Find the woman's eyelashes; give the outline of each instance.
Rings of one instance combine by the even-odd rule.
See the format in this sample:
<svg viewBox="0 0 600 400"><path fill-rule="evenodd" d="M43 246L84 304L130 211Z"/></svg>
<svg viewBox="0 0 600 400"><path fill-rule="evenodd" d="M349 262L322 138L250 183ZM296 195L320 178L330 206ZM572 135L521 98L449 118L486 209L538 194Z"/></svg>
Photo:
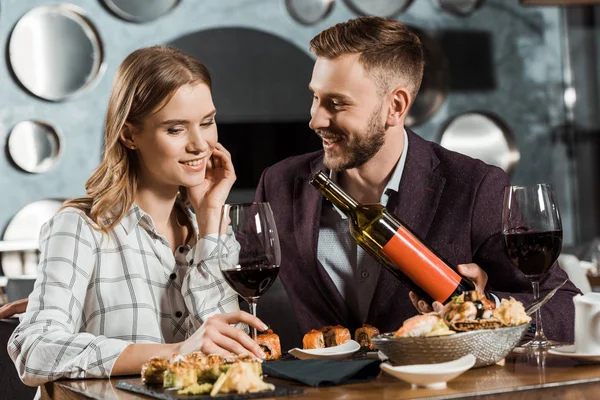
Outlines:
<svg viewBox="0 0 600 400"><path fill-rule="evenodd" d="M209 127L214 124L215 124L216 121L214 119L210 119L212 120L206 121L199 126L203 127Z"/></svg>
<svg viewBox="0 0 600 400"><path fill-rule="evenodd" d="M171 127L167 128L167 133L171 135L177 135L182 133L186 131L186 127ZM206 121L198 125L202 128L207 128L215 124L216 122L213 118L212 120Z"/></svg>
<svg viewBox="0 0 600 400"><path fill-rule="evenodd" d="M175 135L179 134L185 130L182 128L177 127L173 127L171 128L167 128L167 133L171 135Z"/></svg>

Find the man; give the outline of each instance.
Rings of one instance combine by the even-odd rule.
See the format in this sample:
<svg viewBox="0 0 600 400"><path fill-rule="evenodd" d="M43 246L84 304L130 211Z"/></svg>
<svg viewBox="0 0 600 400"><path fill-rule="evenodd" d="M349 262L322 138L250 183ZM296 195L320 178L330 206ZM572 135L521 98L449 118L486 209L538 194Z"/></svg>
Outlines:
<svg viewBox="0 0 600 400"><path fill-rule="evenodd" d="M366 322L384 332L396 331L403 321L417 313L431 311L431 306L418 298L390 273L359 247L349 234L347 218L308 183L313 175L323 169L349 194L361 203L382 203L445 259L457 267L460 273L474 281L478 290L491 292L501 299L512 296L526 304L532 301L531 282L505 257L501 234L501 213L504 187L510 184L508 177L501 169L443 148L420 137L403 125L421 84L424 62L423 50L418 36L399 21L375 17L360 17L334 26L320 33L310 41L311 50L317 57L309 87L313 95L310 126L323 141L323 150L286 159L264 170L257 188L256 201L270 201L275 216L282 249L280 279L286 290L302 333L328 325L344 325L352 332ZM569 281L543 309L546 334L551 339L573 341L574 314L572 297L579 292ZM568 277L556 263L540 284L542 292L557 286Z"/></svg>

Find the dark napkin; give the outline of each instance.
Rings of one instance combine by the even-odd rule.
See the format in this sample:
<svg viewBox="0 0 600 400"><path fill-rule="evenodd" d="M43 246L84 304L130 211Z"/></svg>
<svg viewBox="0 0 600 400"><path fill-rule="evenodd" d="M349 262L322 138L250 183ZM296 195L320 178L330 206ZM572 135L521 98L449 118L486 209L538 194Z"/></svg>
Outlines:
<svg viewBox="0 0 600 400"><path fill-rule="evenodd" d="M366 382L371 380L378 376L380 370L379 366L381 362L380 360L334 360L311 359L307 360L294 360L275 362L269 362L263 363L262 369L264 374L272 377L290 380L302 383L306 385L315 387Z"/></svg>

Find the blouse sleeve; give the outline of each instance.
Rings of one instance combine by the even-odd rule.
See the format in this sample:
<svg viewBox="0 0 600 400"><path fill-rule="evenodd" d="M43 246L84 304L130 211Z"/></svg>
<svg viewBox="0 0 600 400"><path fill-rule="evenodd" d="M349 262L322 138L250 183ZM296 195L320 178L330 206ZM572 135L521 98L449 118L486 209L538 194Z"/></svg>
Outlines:
<svg viewBox="0 0 600 400"><path fill-rule="evenodd" d="M23 382L31 386L37 386L46 382L62 378L92 378L109 377L115 360L130 342L82 332L85 328L85 317L83 307L87 288L100 255L94 234L86 218L78 211L67 208L56 215L41 228L39 244L41 252L36 281L28 303L27 310L21 317L21 321L9 340L7 350L14 363Z"/></svg>
<svg viewBox="0 0 600 400"><path fill-rule="evenodd" d="M213 315L239 311L239 299L238 295L225 280L221 272L218 260L218 250L217 241L221 240L228 250L229 258L236 258L239 253L239 243L229 234L217 236L217 234L210 234L200 239L188 253L187 258L191 266L183 280L182 292L187 308L191 314L188 320L188 336L198 329L207 318ZM246 331L248 326L239 323L238 327Z"/></svg>

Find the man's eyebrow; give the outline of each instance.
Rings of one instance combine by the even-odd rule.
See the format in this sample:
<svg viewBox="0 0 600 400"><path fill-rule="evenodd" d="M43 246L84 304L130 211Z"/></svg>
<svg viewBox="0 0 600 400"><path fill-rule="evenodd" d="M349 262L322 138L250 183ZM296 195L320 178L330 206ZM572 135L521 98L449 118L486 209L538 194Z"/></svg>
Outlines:
<svg viewBox="0 0 600 400"><path fill-rule="evenodd" d="M188 124L191 122L189 120L181 119L169 119L171 120L166 120L159 123L160 126L175 125L179 125L177 124L184 125ZM218 110L214 109L208 113L202 118L203 120L215 116L217 111Z"/></svg>

